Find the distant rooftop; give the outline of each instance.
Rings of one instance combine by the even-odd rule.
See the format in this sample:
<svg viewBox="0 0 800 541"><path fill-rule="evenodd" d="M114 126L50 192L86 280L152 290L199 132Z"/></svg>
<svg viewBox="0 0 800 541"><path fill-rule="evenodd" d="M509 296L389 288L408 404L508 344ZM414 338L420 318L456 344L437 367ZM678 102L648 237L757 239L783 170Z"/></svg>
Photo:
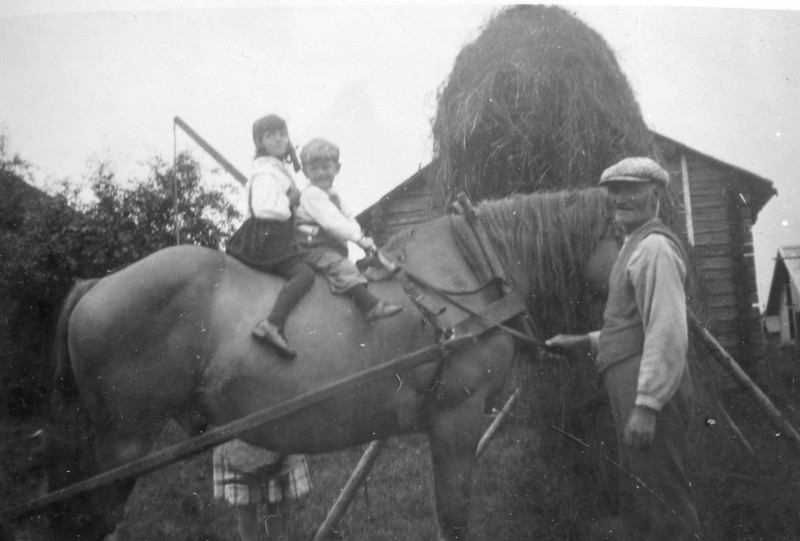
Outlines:
<svg viewBox="0 0 800 541"><path fill-rule="evenodd" d="M782 275L787 274L790 281L800 288L800 245L779 246L767 303L765 311L765 315L778 315L779 303L782 282L780 279ZM793 299L795 303L800 301L800 299Z"/></svg>

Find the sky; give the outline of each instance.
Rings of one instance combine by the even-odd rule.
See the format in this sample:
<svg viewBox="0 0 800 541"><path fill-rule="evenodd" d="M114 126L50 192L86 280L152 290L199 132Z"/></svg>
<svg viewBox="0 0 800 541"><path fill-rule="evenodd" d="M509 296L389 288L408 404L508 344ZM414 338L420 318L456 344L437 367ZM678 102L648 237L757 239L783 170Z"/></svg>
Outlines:
<svg viewBox="0 0 800 541"><path fill-rule="evenodd" d="M321 135L341 146L342 170L336 185L353 210L362 210L430 161L432 145L430 135L438 88L446 81L460 48L477 37L481 27L501 6L497 4L398 5L337 3L271 3L235 0L175 0L166 9L156 0L37 0L0 3L0 130L8 137L11 150L35 166L36 178L83 178L94 160L110 160L119 171L142 171L142 164L157 154L171 161L174 148L191 150L206 163L201 150L182 132L173 130L173 118L178 115L245 174L253 154L251 127L253 120L271 112L285 117L295 146ZM764 304L778 246L800 242L800 10L765 1L756 9L726 7L726 3L660 6L561 4L606 38L634 90L649 127L692 148L772 181L778 192L761 213L753 231L760 302Z"/></svg>

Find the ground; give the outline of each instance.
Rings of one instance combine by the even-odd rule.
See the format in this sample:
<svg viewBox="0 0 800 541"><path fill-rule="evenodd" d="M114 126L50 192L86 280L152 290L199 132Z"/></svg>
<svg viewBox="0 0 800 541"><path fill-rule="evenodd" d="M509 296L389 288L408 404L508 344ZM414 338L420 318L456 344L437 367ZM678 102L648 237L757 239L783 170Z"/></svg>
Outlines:
<svg viewBox="0 0 800 541"><path fill-rule="evenodd" d="M504 540L557 539L596 541L614 538L613 501L603 487L613 475L613 446L591 441L589 448L535 419L528 404L521 401L482 457L476 469L471 519L471 538ZM750 396L723 380L719 395L699 393L692 430L692 458L689 468L696 490L703 540L781 540L800 539L800 450L775 428ZM392 438L341 523L334 538L352 540L433 539L435 529L431 467L424 436ZM211 454L207 452L141 479L128 506L121 540L232 541L236 539L232 510L211 500ZM38 439L33 436L41 424L36 418L2 422L0 444L0 490L4 495L2 507L26 500L40 483ZM363 452L363 446L340 452L308 457L315 491L293 507L293 539L310 539ZM794 349L770 351L769 363L759 369L761 386L796 427L800 426L800 357ZM754 450L751 455L734 434L717 404L718 398ZM177 426L170 426L157 444L164 447L185 438ZM12 527L17 541L35 539L30 528L20 523Z"/></svg>

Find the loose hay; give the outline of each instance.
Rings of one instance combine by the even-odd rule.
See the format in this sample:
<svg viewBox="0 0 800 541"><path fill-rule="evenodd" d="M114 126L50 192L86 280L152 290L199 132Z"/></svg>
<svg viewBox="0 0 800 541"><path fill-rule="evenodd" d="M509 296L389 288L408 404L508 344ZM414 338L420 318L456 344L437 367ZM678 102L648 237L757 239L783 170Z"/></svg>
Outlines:
<svg viewBox="0 0 800 541"><path fill-rule="evenodd" d="M657 157L652 135L645 124L631 88L608 45L600 35L561 7L524 5L503 9L487 23L479 37L459 52L451 74L437 96L437 111L433 121L435 190L437 196L447 203L460 191L465 191L475 200L503 197L514 193L595 186L604 168L624 157L634 155Z"/></svg>

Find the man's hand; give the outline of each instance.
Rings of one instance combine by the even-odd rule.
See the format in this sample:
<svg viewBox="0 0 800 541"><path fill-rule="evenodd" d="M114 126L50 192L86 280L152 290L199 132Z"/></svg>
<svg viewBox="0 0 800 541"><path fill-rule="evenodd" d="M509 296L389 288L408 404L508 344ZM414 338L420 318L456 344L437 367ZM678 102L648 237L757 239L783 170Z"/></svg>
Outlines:
<svg viewBox="0 0 800 541"><path fill-rule="evenodd" d="M624 444L630 446L637 448L644 448L648 446L652 443L655 432L657 417L657 412L653 409L641 406L635 406L630 416L626 425L623 440Z"/></svg>
<svg viewBox="0 0 800 541"><path fill-rule="evenodd" d="M545 341L544 345L546 349L554 353L576 358L587 358L591 356L591 342L588 334L576 335L559 334Z"/></svg>

